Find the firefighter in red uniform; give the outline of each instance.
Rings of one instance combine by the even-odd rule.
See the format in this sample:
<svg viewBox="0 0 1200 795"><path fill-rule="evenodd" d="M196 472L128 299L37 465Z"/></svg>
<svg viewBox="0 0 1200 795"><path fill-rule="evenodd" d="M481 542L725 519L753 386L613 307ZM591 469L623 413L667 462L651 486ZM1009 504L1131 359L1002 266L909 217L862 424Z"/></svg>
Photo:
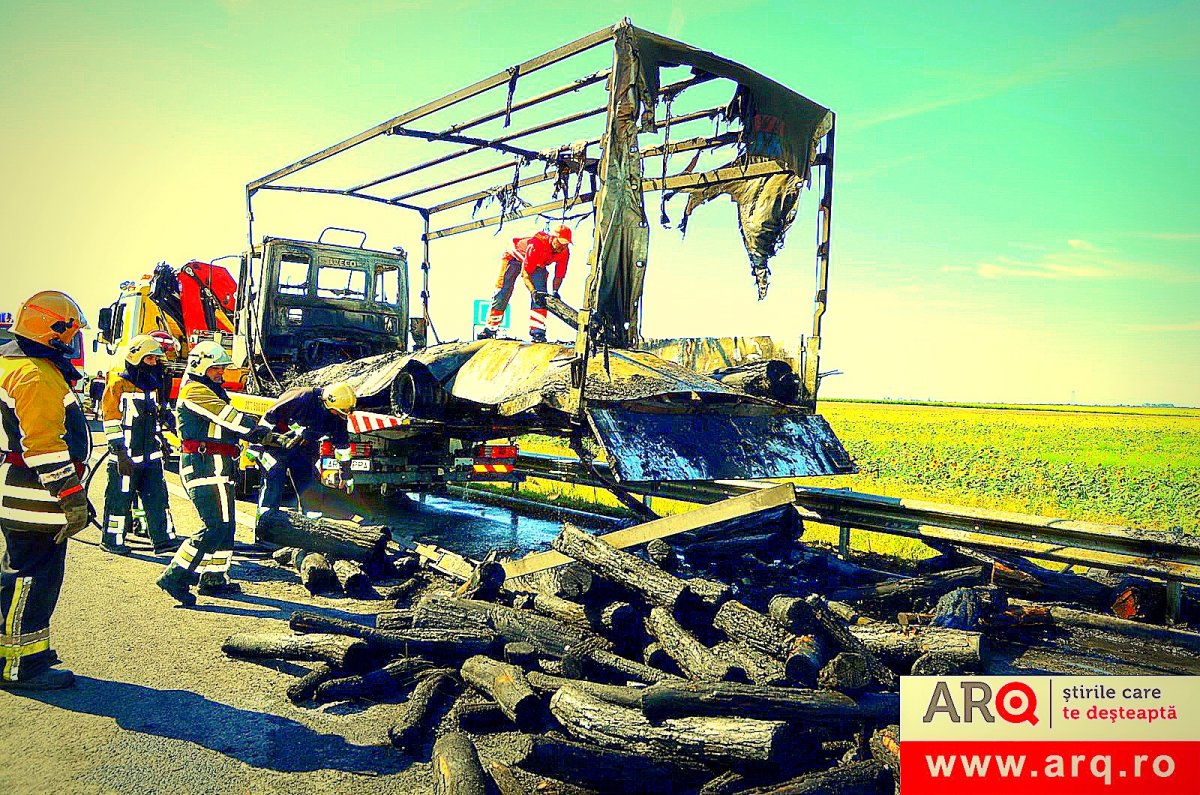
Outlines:
<svg viewBox="0 0 1200 795"><path fill-rule="evenodd" d="M561 226L552 233L539 232L530 237L514 238L512 249L503 255L501 270L487 320L487 327L477 335L479 339L495 339L519 274L531 295L530 337L533 342L546 342L546 301L549 266L554 265L552 292L557 299L568 266L572 233L568 227Z"/></svg>

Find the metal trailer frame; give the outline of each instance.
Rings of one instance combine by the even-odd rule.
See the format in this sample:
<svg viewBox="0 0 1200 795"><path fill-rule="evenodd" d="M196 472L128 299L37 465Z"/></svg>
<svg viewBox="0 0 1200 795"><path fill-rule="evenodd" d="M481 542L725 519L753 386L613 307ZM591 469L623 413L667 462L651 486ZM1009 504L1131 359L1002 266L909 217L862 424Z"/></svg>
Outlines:
<svg viewBox="0 0 1200 795"><path fill-rule="evenodd" d="M562 153L552 156L519 146L521 138L612 111L608 104L489 138L466 135L469 129L504 117L506 125L515 113L610 79L620 64L620 47L614 47L614 68L596 71L517 103L512 102L517 79L616 40L621 29L632 26L627 19L602 29L394 117L246 184L245 193L249 247L255 247L253 197L262 190L345 196L383 204L417 213L422 218L422 316L438 340L429 312L431 259L430 242L438 239L553 210L591 203L593 216L605 186L595 184L599 159L586 158L587 147L604 144L603 137L585 141L583 164ZM516 158L388 197L365 192L391 181L484 150L588 171L592 190L562 200L523 208L435 230L431 222L435 215L485 198L489 191L474 191L452 200L423 205L412 201L430 192L521 166ZM346 188L277 184L283 179L374 139L392 135L463 144L461 149ZM809 410L814 412L821 375L819 365L822 318L826 309L830 255L835 127L833 111L829 111L830 125L811 164L809 187L820 184L816 237L816 285L812 328L802 347L799 363ZM662 176L643 180L644 191L669 191L792 172L781 160L699 173L666 174L665 162ZM640 159L679 152L715 149L738 141L740 130L670 142L669 128L691 121L716 118L724 110L718 106L655 122L652 130L667 128L664 144L642 151ZM501 108L435 132L417 129L410 125L435 113L495 89L508 89L507 100ZM594 295L589 293L579 314L581 325L575 344L577 356L587 357L598 348L588 343L585 325L593 307ZM656 96L670 99L689 87L717 77L694 68L694 77L661 87ZM515 184L520 187L553 179L553 174L522 179ZM783 87L736 64L719 59L774 86ZM583 398L581 387L578 396L582 409Z"/></svg>

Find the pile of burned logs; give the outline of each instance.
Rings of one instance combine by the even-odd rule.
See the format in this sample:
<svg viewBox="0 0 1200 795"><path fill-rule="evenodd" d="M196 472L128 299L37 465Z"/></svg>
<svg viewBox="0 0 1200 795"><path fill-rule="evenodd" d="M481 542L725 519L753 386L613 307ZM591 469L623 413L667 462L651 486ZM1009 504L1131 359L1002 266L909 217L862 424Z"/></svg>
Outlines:
<svg viewBox="0 0 1200 795"><path fill-rule="evenodd" d="M309 594L343 593L354 598L395 600L417 589L425 583L414 576L418 561L411 557L393 559L388 552L390 533L388 527L327 518L311 518L299 512L284 509L266 514L258 530L259 540L278 547L271 557L282 567L294 570ZM381 591L373 587L373 581L401 579L401 584Z"/></svg>
<svg viewBox="0 0 1200 795"><path fill-rule="evenodd" d="M795 525L775 514L768 525L743 526L734 537L689 533L623 550L567 524L552 544L566 563L510 579L502 562L487 560L456 581L424 571L433 584L421 592L411 588L375 617L374 626L302 611L291 616L291 635L233 635L224 650L235 657L311 660L319 664L287 688L292 702L399 701L379 739L416 759L432 758L432 790L438 793L530 792L891 793L899 781L899 676L989 671L995 649L1031 645L1061 627L1087 627L1177 646L1194 659L1200 635L1119 618L1110 609L1151 587L1042 570L1025 561L949 550L928 574L882 572L797 543ZM1049 606L1019 598L1074 602L1075 606Z"/></svg>

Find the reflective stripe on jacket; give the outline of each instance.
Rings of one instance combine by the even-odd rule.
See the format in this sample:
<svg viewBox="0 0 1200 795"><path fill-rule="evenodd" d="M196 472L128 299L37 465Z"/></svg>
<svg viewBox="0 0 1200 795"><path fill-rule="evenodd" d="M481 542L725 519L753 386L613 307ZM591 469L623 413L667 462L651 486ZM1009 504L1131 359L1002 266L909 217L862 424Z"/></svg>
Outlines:
<svg viewBox="0 0 1200 795"><path fill-rule="evenodd" d="M206 442L235 442L252 430L253 424L250 418L232 406L223 387L204 378L190 377L180 389L176 405L177 431L182 440Z"/></svg>
<svg viewBox="0 0 1200 795"><path fill-rule="evenodd" d="M113 450L124 449L135 463L162 459L159 437L157 390L143 390L122 374L113 372L110 377L101 402L101 412L106 440Z"/></svg>

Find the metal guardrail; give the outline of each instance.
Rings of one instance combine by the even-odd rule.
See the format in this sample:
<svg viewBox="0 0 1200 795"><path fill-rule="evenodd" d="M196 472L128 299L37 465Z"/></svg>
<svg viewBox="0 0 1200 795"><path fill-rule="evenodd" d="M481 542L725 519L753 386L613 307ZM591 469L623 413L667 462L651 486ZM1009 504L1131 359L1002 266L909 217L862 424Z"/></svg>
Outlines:
<svg viewBox="0 0 1200 795"><path fill-rule="evenodd" d="M936 546L956 545L1024 557L1099 568L1160 579L1172 583L1200 585L1200 539L1180 533L1170 533L922 501L884 497L854 491L796 486L795 504L802 519L841 528L841 550L848 550L852 530L886 533L918 539ZM716 481L702 482L622 483L633 494L706 504L777 485L768 481ZM522 454L517 463L518 471L528 476L598 487L608 485L571 459L553 456ZM600 463L594 465L602 477L611 477L606 466Z"/></svg>

